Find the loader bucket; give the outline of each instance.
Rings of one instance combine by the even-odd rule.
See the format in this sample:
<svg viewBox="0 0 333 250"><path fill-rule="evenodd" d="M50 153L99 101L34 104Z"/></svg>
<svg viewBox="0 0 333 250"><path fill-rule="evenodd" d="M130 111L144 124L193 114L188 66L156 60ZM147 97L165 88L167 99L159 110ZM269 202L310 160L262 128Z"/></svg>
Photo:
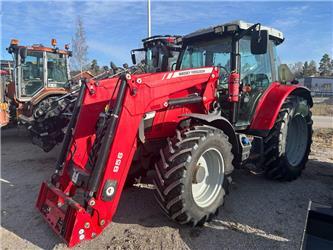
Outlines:
<svg viewBox="0 0 333 250"><path fill-rule="evenodd" d="M333 207L331 206L324 205L310 201L309 204L305 230L304 231L302 245L301 249L307 250L318 249L324 250L333 249Z"/></svg>

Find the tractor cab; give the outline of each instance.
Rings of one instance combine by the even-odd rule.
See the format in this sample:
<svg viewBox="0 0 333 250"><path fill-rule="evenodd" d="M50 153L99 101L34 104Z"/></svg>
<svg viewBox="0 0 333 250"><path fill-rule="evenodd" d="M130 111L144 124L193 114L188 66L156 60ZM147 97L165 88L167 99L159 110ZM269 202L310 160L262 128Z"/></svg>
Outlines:
<svg viewBox="0 0 333 250"><path fill-rule="evenodd" d="M219 102L222 108L222 116L226 116L236 127L242 128L249 125L259 99L271 83L279 80L278 71L278 62L276 52L276 47L284 41L283 35L280 31L257 24L253 25L242 21L235 21L233 22L204 29L185 35L182 39L183 49L179 57L176 68L180 70L208 66L218 66L220 70L218 92ZM239 77L239 88L230 88L229 80L232 73L237 73ZM230 102L230 98L236 100ZM231 93L232 89L236 93Z"/></svg>
<svg viewBox="0 0 333 250"><path fill-rule="evenodd" d="M174 36L166 35L164 36L154 36L146 38L142 40L143 44L143 48L135 49L131 51L132 62L135 66L136 63L143 65L145 73L150 73L170 71L170 70L175 69L177 59L180 53L181 47L178 42L181 36Z"/></svg>
<svg viewBox="0 0 333 250"><path fill-rule="evenodd" d="M67 84L69 79L68 57L72 54L68 50L68 46L66 45L66 50L61 50L57 48L55 39L52 39L53 48L44 47L44 46L40 44L29 46L21 46L18 44L18 40L13 39L10 45L7 49L10 54L12 54L14 62L14 79L16 99L21 102L26 102L37 96L46 92L55 91L59 92L67 88Z"/></svg>

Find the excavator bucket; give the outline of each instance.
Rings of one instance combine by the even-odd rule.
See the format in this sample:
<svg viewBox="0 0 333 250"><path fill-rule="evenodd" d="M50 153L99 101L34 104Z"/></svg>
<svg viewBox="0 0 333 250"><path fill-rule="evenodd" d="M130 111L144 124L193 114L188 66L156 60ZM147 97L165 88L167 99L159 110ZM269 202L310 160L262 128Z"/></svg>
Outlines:
<svg viewBox="0 0 333 250"><path fill-rule="evenodd" d="M331 206L324 205L310 201L309 204L308 213L306 222L306 226L303 237L302 245L301 249L308 250L317 249L326 250L333 249L333 207Z"/></svg>

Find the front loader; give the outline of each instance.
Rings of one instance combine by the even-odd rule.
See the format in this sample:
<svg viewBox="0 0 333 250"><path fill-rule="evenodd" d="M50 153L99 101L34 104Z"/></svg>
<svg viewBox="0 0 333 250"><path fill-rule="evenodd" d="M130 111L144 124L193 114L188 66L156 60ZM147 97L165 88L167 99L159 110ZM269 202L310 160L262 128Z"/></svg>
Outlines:
<svg viewBox="0 0 333 250"><path fill-rule="evenodd" d="M174 70L166 72L140 73L138 67L127 68L112 78L92 80L82 85L56 166L55 172L51 179L42 184L36 206L53 230L70 246L95 238L110 223L115 212L129 171L138 163L147 165L154 173L155 197L165 214L180 224L200 225L212 219L224 201L234 168L248 168L251 172L260 173L274 180L292 180L298 177L304 168L310 151L312 128L311 114L309 110L312 105L311 95L307 89L298 85L280 84L275 47L284 41L281 31L255 24L248 24L242 20L201 30L182 37L181 41L182 47ZM160 60L167 62L163 55Z"/></svg>

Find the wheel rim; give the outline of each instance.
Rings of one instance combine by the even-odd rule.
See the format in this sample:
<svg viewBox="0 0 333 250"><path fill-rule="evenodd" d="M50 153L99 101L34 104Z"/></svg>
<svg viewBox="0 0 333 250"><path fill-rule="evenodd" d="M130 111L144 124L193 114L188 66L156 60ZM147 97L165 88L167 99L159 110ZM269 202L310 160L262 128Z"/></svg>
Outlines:
<svg viewBox="0 0 333 250"><path fill-rule="evenodd" d="M192 182L192 195L195 202L199 207L206 207L212 204L216 199L220 193L224 179L224 161L222 155L219 150L213 148L209 148L200 156L194 168Z"/></svg>
<svg viewBox="0 0 333 250"><path fill-rule="evenodd" d="M288 161L291 166L298 166L301 162L303 158L306 151L308 138L308 132L307 125L306 121L304 117L300 115L297 115L291 119L288 129L286 141L286 156Z"/></svg>

